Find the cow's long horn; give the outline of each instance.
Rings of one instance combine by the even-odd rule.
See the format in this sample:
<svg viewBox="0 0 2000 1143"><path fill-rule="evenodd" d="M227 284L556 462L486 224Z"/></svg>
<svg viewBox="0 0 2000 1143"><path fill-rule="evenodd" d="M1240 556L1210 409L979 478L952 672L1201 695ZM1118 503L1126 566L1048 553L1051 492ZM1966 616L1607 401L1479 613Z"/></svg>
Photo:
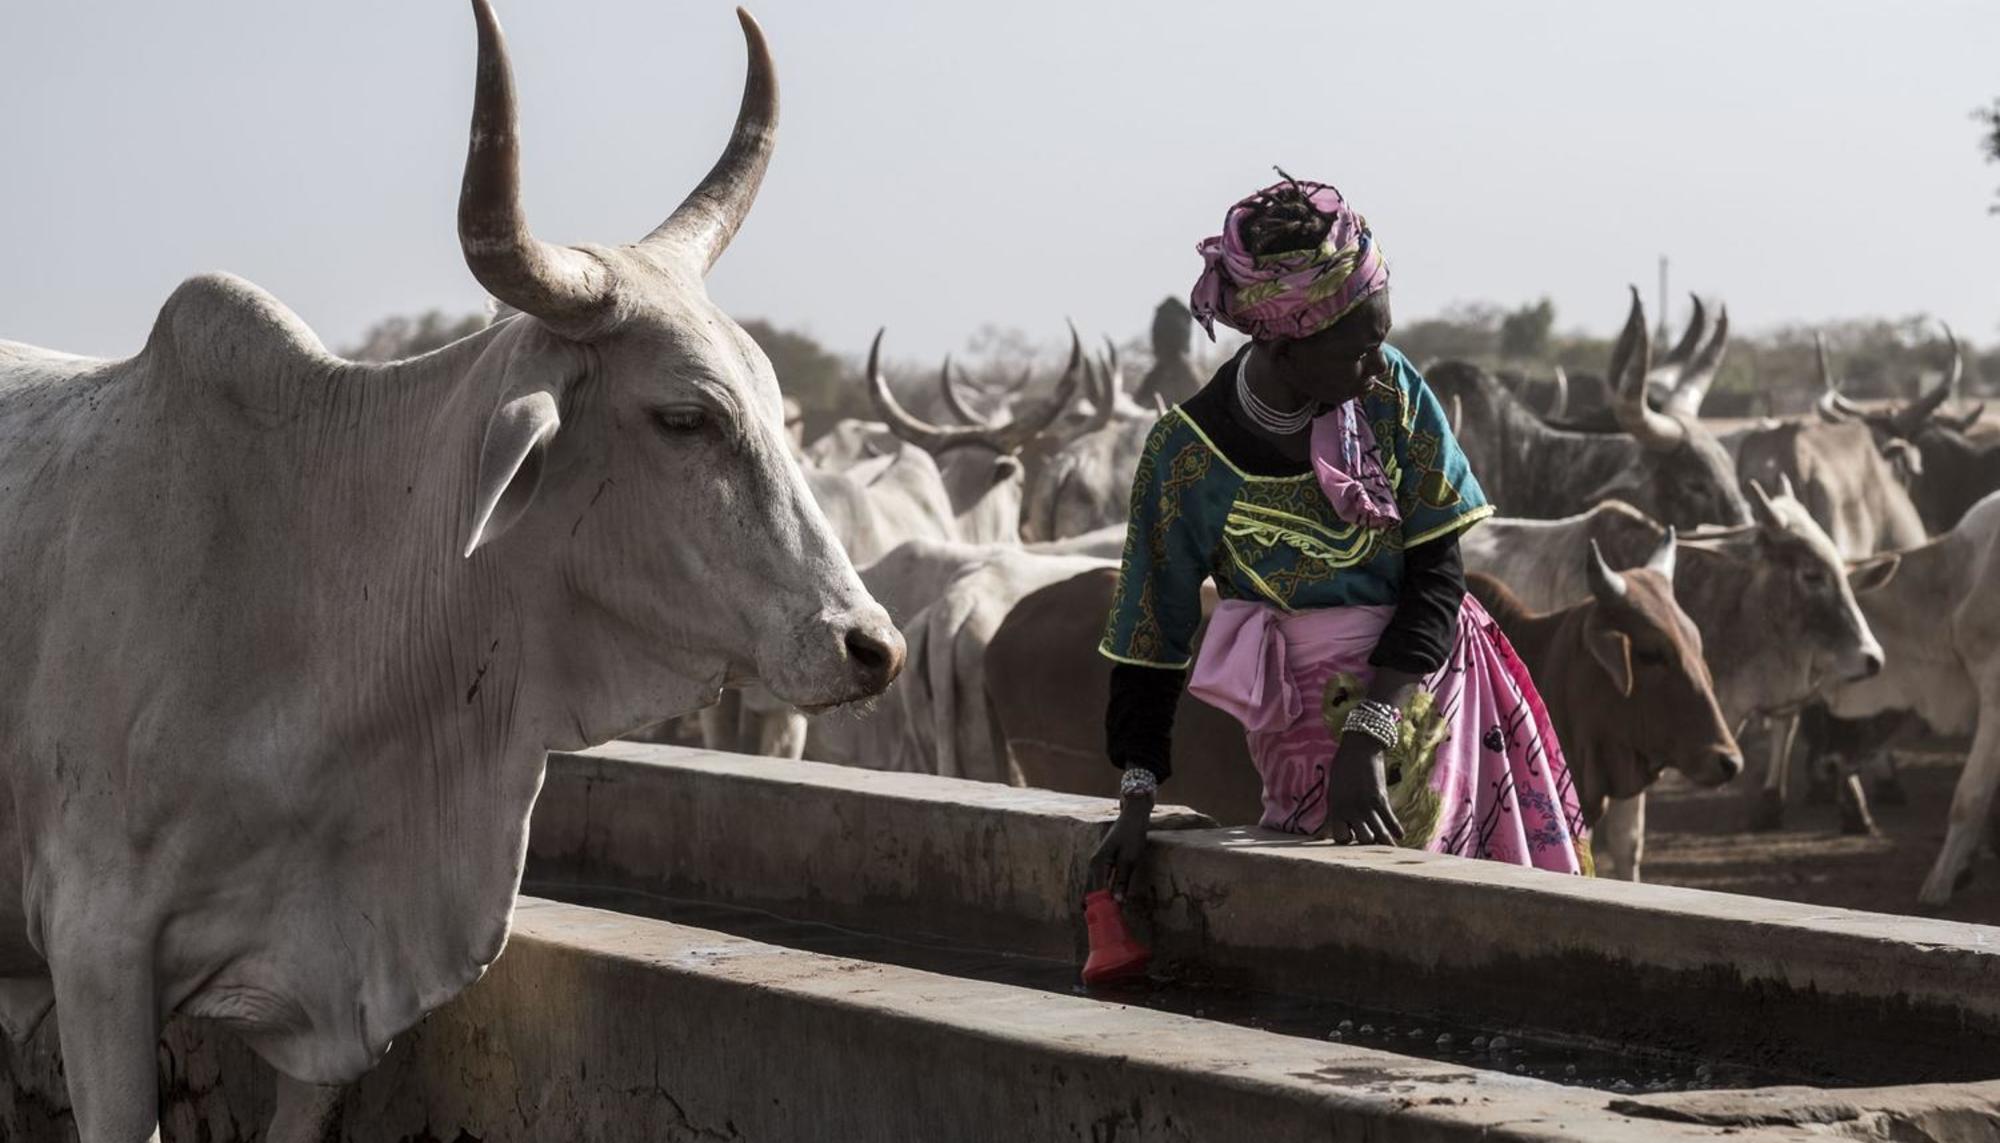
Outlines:
<svg viewBox="0 0 2000 1143"><path fill-rule="evenodd" d="M1705 303L1699 295L1691 292L1689 296L1691 301L1691 314L1682 336L1670 352L1658 363L1661 368L1684 366L1692 359L1698 348L1706 340L1707 318Z"/></svg>
<svg viewBox="0 0 2000 1143"><path fill-rule="evenodd" d="M1587 569L1589 585L1593 595L1600 603L1608 603L1625 599L1627 586L1620 575L1611 568L1605 560L1596 540L1590 542L1590 558Z"/></svg>
<svg viewBox="0 0 2000 1143"><path fill-rule="evenodd" d="M1983 418L1987 407L1986 403L1982 401L1976 403L1968 410L1955 417L1937 417L1938 422L1960 433L1966 433Z"/></svg>
<svg viewBox="0 0 2000 1143"><path fill-rule="evenodd" d="M992 422L980 417L974 413L955 383L952 359L947 354L939 375L939 382L944 404L951 413L966 425L992 427Z"/></svg>
<svg viewBox="0 0 2000 1143"><path fill-rule="evenodd" d="M1947 378L1913 402L1893 414L1892 421L1895 434L1902 437L1911 438L1918 434L1943 405L1951 391L1951 380Z"/></svg>
<svg viewBox="0 0 2000 1143"><path fill-rule="evenodd" d="M1694 352L1692 358L1683 365L1680 377L1665 404L1667 411L1689 417L1696 416L1718 372L1728 347L1729 319L1726 305L1720 305L1709 336Z"/></svg>
<svg viewBox="0 0 2000 1143"><path fill-rule="evenodd" d="M1648 559L1646 567L1661 574L1671 586L1674 578L1677 552L1677 535L1673 526L1668 526L1661 542Z"/></svg>
<svg viewBox="0 0 2000 1143"><path fill-rule="evenodd" d="M1547 418L1551 420L1559 420L1567 417L1570 391L1566 370L1559 364L1554 367L1553 385L1555 392Z"/></svg>
<svg viewBox="0 0 2000 1143"><path fill-rule="evenodd" d="M504 36L488 0L472 0L478 39L478 60L470 138L458 212L458 227L463 255L476 280L497 299L570 335L585 336L600 330L612 310L611 277L605 265L584 252L534 238L525 218L520 195L518 116L514 82Z"/></svg>
<svg viewBox="0 0 2000 1143"><path fill-rule="evenodd" d="M1823 332L1816 331L1814 335L1817 369L1819 384L1823 394L1837 394L1838 387L1834 381Z"/></svg>
<svg viewBox="0 0 2000 1143"><path fill-rule="evenodd" d="M1107 336L1108 356L1087 365L1088 374L1096 383L1092 397L1093 411L1075 435L1080 436L1102 430L1112 422L1116 409L1116 398L1123 389L1116 348ZM1072 325L1073 338L1076 333Z"/></svg>
<svg viewBox="0 0 2000 1143"><path fill-rule="evenodd" d="M1627 321L1613 353L1610 376L1616 388L1614 411L1619 425L1650 451L1669 451L1680 446L1686 434L1684 426L1673 417L1652 409L1647 400L1647 377L1650 370L1651 352L1642 303L1637 288L1633 285L1631 305Z"/></svg>
<svg viewBox="0 0 2000 1143"><path fill-rule="evenodd" d="M1941 322L1943 331L1951 350L1952 359L1947 378L1947 386L1950 398L1955 402L1959 399L1963 368L1963 362L1960 347L1950 326Z"/></svg>
<svg viewBox="0 0 2000 1143"><path fill-rule="evenodd" d="M689 268L704 276L725 250L747 216L760 187L773 150L779 112L779 99L774 65L761 27L745 9L737 8L749 55L746 80L734 130L719 160L673 213L637 245L659 262Z"/></svg>
<svg viewBox="0 0 2000 1143"><path fill-rule="evenodd" d="M1775 508L1773 499L1760 482L1753 478L1749 478L1744 481L1751 493L1750 502L1756 522L1762 526L1782 529L1784 525Z"/></svg>
<svg viewBox="0 0 2000 1143"><path fill-rule="evenodd" d="M1004 451L1012 451L1024 446L1056 423L1070 408L1079 390L1084 368L1084 355L1080 338L1072 323L1072 350L1068 364L1054 397L1031 415L1021 417L993 431L998 445Z"/></svg>
<svg viewBox="0 0 2000 1143"><path fill-rule="evenodd" d="M939 426L923 420L908 412L895 397L880 369L879 351L886 329L881 329L871 343L867 371L870 397L876 412L897 436L928 451L937 452L949 447L977 442L997 445L994 430L979 426Z"/></svg>

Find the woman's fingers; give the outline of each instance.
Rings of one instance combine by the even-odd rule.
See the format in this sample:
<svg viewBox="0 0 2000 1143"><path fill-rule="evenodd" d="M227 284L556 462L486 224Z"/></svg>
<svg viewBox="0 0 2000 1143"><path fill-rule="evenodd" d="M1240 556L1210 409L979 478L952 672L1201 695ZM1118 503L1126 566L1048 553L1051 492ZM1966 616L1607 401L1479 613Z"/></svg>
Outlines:
<svg viewBox="0 0 2000 1143"><path fill-rule="evenodd" d="M1400 843L1405 835L1404 827L1391 808L1384 802L1377 805L1376 815L1386 828L1389 836L1393 838L1395 843Z"/></svg>
<svg viewBox="0 0 2000 1143"><path fill-rule="evenodd" d="M1379 808L1370 814L1370 822L1377 840L1377 844L1388 845L1395 845L1400 838L1400 827L1392 828L1393 816L1384 808Z"/></svg>
<svg viewBox="0 0 2000 1143"><path fill-rule="evenodd" d="M1114 863L1111 873L1111 888L1114 899L1120 902L1125 900L1136 864L1136 860L1125 860Z"/></svg>
<svg viewBox="0 0 2000 1143"><path fill-rule="evenodd" d="M1329 817L1327 828L1328 837L1336 844L1344 845L1352 843L1354 836L1351 825L1347 821L1337 818Z"/></svg>

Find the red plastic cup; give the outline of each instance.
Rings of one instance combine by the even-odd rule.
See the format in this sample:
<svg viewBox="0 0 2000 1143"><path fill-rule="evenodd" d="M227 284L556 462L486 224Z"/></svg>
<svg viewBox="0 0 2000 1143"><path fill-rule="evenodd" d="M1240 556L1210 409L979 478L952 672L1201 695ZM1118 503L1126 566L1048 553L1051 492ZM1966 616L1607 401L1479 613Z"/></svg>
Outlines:
<svg viewBox="0 0 2000 1143"><path fill-rule="evenodd" d="M1132 938L1118 903L1107 888L1086 893L1084 901L1089 953L1082 975L1085 985L1096 986L1116 983L1143 976L1150 961L1150 950Z"/></svg>

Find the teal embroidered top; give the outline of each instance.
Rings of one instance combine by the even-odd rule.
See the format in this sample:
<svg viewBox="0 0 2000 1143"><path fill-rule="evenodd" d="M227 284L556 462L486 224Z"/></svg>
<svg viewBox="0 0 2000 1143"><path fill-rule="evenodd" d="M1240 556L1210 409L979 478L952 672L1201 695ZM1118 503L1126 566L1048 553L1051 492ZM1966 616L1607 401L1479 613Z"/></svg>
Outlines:
<svg viewBox="0 0 2000 1143"><path fill-rule="evenodd" d="M1177 670L1191 665L1191 644L1201 620L1200 585L1212 577L1221 597L1263 601L1288 611L1355 605L1394 604L1400 591L1404 549L1464 530L1493 511L1452 434L1443 407L1419 373L1399 351L1384 346L1390 373L1369 385L1361 400L1401 517L1401 529L1376 530L1345 522L1336 514L1309 465L1297 476L1258 476L1240 470L1179 405L1167 412L1149 435L1136 472L1121 572L1100 652L1114 661Z"/></svg>

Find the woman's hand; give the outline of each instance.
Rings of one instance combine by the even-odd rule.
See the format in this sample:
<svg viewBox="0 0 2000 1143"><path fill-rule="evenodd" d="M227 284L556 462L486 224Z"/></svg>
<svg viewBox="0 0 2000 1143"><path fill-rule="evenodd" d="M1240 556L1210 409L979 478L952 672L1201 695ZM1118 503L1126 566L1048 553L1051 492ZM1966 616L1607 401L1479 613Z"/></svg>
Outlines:
<svg viewBox="0 0 2000 1143"><path fill-rule="evenodd" d="M1134 795L1121 800L1120 815L1107 832L1091 858L1089 870L1089 885L1094 888L1106 884L1107 877L1115 899L1123 903L1134 875L1143 866L1153 800L1150 796Z"/></svg>
<svg viewBox="0 0 2000 1143"><path fill-rule="evenodd" d="M1326 802L1327 814L1320 833L1338 844L1398 844L1405 832L1389 805L1385 779L1384 748L1376 739L1357 733L1342 735L1329 771Z"/></svg>

